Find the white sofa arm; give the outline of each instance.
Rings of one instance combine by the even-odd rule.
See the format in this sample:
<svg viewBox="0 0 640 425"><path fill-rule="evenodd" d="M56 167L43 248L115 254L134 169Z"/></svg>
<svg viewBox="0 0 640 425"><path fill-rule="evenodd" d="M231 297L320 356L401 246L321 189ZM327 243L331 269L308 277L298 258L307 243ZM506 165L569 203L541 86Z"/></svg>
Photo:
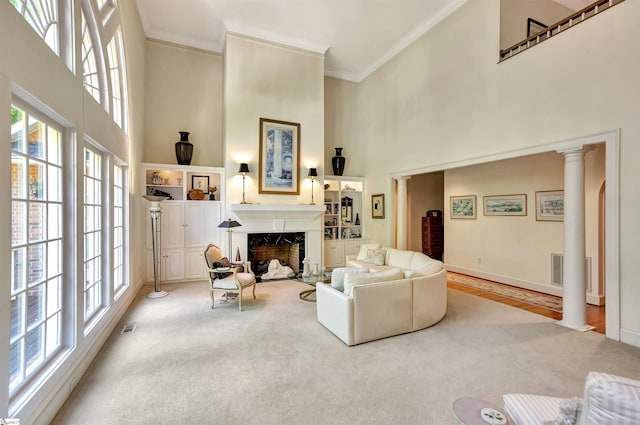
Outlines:
<svg viewBox="0 0 640 425"><path fill-rule="evenodd" d="M354 285L352 290L354 309L353 321L354 325L354 343L358 344L412 331L412 290L410 278L390 281Z"/></svg>
<svg viewBox="0 0 640 425"><path fill-rule="evenodd" d="M445 268L440 271L432 275L412 278L413 292L413 331L426 328L433 325L438 322L445 316L447 309L447 272Z"/></svg>
<svg viewBox="0 0 640 425"><path fill-rule="evenodd" d="M348 255L347 254L346 259L347 262L351 260L355 260L357 259L357 255Z"/></svg>
<svg viewBox="0 0 640 425"><path fill-rule="evenodd" d="M354 345L353 320L353 298L350 297L326 284L320 282L316 284L316 298L317 320L347 345Z"/></svg>

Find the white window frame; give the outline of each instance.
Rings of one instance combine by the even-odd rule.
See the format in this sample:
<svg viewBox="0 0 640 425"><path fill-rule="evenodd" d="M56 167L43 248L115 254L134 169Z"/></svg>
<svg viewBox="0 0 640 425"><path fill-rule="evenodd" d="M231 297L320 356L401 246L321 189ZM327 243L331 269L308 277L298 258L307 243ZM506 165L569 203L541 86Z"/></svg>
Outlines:
<svg viewBox="0 0 640 425"><path fill-rule="evenodd" d="M73 291L73 276L64 255L60 255L59 266L60 292L55 314L59 314L59 319L57 332L58 336L56 347L47 354L47 335L44 336L44 359L29 370L24 366L26 352L22 354L21 375L21 380L9 384L9 395L12 402L29 394L37 388L40 382L44 380L57 365L59 361L73 345L75 324L72 319L73 314L72 309L74 296ZM51 165L59 168L61 181L59 181L61 201L40 200L36 201L48 205L60 205L60 236L53 239L59 240L61 254L71 252L72 240L71 233L74 226L73 218L62 219L69 210L69 194L70 186L63 184L70 170L70 155L73 147L69 146L69 130L63 125L48 117L36 108L14 96L11 104L33 118L56 130L60 135L61 144L60 149L61 166ZM45 291L44 312L44 324L51 316L48 311L49 303ZM47 271L44 276L44 282L50 283L51 279ZM31 156L28 152L21 155L26 158ZM42 161L49 165L49 158ZM47 268L51 259L47 258ZM50 218L47 214L47 224ZM29 205L29 196L26 201ZM45 237L43 241L49 240Z"/></svg>

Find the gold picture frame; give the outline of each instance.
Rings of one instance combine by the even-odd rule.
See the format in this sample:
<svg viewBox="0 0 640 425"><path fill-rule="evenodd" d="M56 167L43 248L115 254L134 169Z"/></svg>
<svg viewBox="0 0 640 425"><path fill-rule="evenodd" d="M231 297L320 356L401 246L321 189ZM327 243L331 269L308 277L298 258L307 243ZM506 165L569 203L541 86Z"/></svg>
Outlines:
<svg viewBox="0 0 640 425"><path fill-rule="evenodd" d="M373 219L385 219L385 207L384 194L375 194L371 196L372 216Z"/></svg>
<svg viewBox="0 0 640 425"><path fill-rule="evenodd" d="M299 195L300 128L300 124L291 122L260 118L259 168L259 194L274 194Z"/></svg>

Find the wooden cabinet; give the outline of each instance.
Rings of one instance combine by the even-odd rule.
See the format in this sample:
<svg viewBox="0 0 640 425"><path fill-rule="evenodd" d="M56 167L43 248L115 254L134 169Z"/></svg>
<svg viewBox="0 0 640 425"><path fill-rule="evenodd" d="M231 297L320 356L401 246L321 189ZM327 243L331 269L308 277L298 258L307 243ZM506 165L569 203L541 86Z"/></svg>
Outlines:
<svg viewBox="0 0 640 425"><path fill-rule="evenodd" d="M190 167L153 164L144 164L144 183L146 194L158 190L171 194L173 200L162 201L160 205L162 211L159 223L158 241L159 245L159 281L170 281L205 279L203 251L210 242L222 247L223 233L218 226L222 220L223 203L217 195L215 201L206 196L204 200L187 200L188 191L193 188L192 182L205 181L212 187L216 185L216 191L210 195L224 194L224 169L212 167ZM148 203L145 203L144 211L146 259L146 280L151 283L154 279L151 225Z"/></svg>
<svg viewBox="0 0 640 425"><path fill-rule="evenodd" d="M345 267L345 244L340 241L325 241L325 256L324 263L326 269L332 269L338 267Z"/></svg>
<svg viewBox="0 0 640 425"><path fill-rule="evenodd" d="M427 211L427 216L422 217L422 249L423 253L434 259L442 260L443 256L443 249L444 239L443 235L442 212L438 210Z"/></svg>

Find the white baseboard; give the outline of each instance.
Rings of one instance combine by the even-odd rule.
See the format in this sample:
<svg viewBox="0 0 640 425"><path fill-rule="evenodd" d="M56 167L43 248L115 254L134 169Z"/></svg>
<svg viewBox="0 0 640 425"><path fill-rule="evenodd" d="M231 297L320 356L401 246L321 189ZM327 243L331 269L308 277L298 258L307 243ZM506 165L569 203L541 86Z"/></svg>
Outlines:
<svg viewBox="0 0 640 425"><path fill-rule="evenodd" d="M561 297L563 296L563 288L541 283L528 281L495 274L449 264L445 264L447 270L480 278L521 288ZM604 296L595 295L591 294L587 294L586 300L588 304L597 305L604 305Z"/></svg>
<svg viewBox="0 0 640 425"><path fill-rule="evenodd" d="M640 347L640 333L626 329L621 329L620 332L620 341L624 343L638 347Z"/></svg>

